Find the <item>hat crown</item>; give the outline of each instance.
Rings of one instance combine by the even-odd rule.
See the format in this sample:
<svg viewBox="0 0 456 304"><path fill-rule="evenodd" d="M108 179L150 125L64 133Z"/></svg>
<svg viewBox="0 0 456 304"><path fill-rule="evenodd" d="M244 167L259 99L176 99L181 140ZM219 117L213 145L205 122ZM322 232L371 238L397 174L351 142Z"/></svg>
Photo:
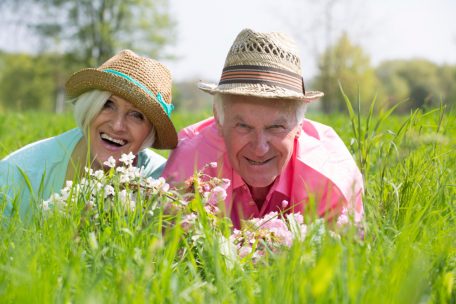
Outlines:
<svg viewBox="0 0 456 304"><path fill-rule="evenodd" d="M109 59L98 68L96 69L101 71L110 70L114 70L130 77L137 81L156 95L160 93L166 103L171 104L172 100L171 85L172 81L170 72L164 65L153 59L140 56L130 50L123 50L116 55Z"/></svg>
<svg viewBox="0 0 456 304"><path fill-rule="evenodd" d="M284 33L274 32L265 33L255 32L250 29L245 29L238 34L229 51L226 59L224 67L240 65L252 65L274 67L290 71L301 76L301 63L297 46L293 39Z"/></svg>

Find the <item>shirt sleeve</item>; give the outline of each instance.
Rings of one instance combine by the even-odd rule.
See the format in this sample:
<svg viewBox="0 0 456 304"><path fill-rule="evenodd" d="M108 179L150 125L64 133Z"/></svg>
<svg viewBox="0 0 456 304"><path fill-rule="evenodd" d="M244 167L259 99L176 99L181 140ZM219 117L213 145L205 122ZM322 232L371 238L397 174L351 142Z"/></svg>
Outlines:
<svg viewBox="0 0 456 304"><path fill-rule="evenodd" d="M3 213L6 216L10 216L13 211L13 207L16 205L23 219L25 215L24 213L29 209L31 194L28 186L24 177L16 166L6 161L0 161L0 202Z"/></svg>

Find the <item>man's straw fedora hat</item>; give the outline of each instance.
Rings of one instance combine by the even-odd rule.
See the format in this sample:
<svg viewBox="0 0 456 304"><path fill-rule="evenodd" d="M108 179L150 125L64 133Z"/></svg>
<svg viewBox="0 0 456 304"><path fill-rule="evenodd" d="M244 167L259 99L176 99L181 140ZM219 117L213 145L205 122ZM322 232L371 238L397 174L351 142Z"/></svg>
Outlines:
<svg viewBox="0 0 456 304"><path fill-rule="evenodd" d="M173 108L171 90L171 75L169 70L163 65L157 61L149 58L140 56L129 50L124 50L119 53L108 60L99 67L82 69L71 76L67 82L65 87L68 98L75 98L88 91L94 89L108 91L125 99L141 110L153 125L157 133L156 139L153 145L154 148L167 149L175 148L177 144L177 134L174 126L169 117Z"/></svg>
<svg viewBox="0 0 456 304"><path fill-rule="evenodd" d="M324 95L321 91L305 91L301 68L301 64L296 44L290 37L285 34L277 32L263 33L254 31L250 29L245 29L238 34L228 53L219 83L217 84L199 83L198 87L202 90L211 94L219 93L224 94L243 95L261 97L274 99L275 98L302 100L306 102L316 100Z"/></svg>

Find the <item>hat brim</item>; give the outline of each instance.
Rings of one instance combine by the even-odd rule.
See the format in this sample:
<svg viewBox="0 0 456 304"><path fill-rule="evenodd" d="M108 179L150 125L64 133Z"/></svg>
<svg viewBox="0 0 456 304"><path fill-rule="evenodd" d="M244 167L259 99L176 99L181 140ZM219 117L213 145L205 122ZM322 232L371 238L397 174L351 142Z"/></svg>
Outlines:
<svg viewBox="0 0 456 304"><path fill-rule="evenodd" d="M128 80L119 76L92 68L88 68L80 71L72 75L67 82L65 86L68 98L75 98L84 93L93 89L97 89L111 92L115 95L119 96L130 102L143 112L144 114L153 125L157 133L155 141L152 147L159 149L174 149L177 145L177 133L172 122L154 96L150 95L140 88Z"/></svg>
<svg viewBox="0 0 456 304"><path fill-rule="evenodd" d="M276 99L284 99L301 100L305 102L310 102L315 101L324 96L324 93L319 91L308 91L304 94L295 92L291 90L277 87L273 86L265 85L240 84L232 85L220 85L200 82L198 84L198 88L205 92L213 95L217 93L224 94L248 96L252 96L256 97Z"/></svg>

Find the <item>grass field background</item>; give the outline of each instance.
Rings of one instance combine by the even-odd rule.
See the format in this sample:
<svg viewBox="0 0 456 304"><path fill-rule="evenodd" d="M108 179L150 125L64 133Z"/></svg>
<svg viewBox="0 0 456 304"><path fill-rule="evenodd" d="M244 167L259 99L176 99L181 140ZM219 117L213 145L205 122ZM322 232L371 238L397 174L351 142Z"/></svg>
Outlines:
<svg viewBox="0 0 456 304"><path fill-rule="evenodd" d="M4 222L0 229L0 303L152 303L211 303L456 303L456 114L441 108L425 112L417 111L407 116L390 116L382 114L349 117L348 113L328 116L310 112L308 117L330 125L341 135L363 172L366 186L364 199L366 233L363 241L353 233L348 233L338 240L322 234L295 245L279 254L268 256L260 263L245 262L243 266L227 267L220 254L220 248L212 239L209 231L200 249L195 247L196 253L183 258L178 254L182 243L178 229L164 234L152 229L138 229L134 223L121 220L101 229L94 240L88 237L89 225L81 231L82 218L76 214L70 218L57 217L25 224L16 219ZM0 158L29 142L58 134L75 126L71 114L59 115L40 113L0 114ZM177 113L174 118L177 129L206 117L207 113L187 115Z"/></svg>

